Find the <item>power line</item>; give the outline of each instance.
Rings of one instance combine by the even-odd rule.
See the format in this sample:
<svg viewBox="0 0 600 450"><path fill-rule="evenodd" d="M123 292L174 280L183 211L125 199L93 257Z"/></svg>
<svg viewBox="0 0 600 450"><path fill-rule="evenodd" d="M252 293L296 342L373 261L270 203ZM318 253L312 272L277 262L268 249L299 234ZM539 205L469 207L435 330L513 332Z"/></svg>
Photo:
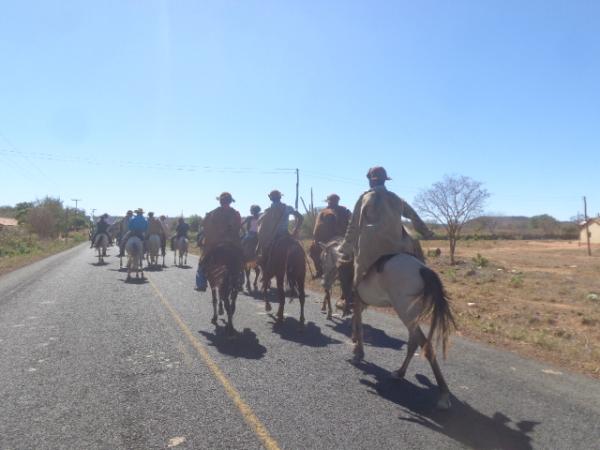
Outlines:
<svg viewBox="0 0 600 450"><path fill-rule="evenodd" d="M25 152L14 149L0 149L0 153L26 155L33 158L52 161L61 162L79 163L97 166L102 165L143 168L147 169L196 172L200 171L211 173L238 173L242 174L246 173L261 174L289 174L294 173L296 169L292 168L273 168L237 167L222 167L192 164L174 164L159 162L150 162L123 160L100 160L89 157L76 156L70 155L62 155L45 152Z"/></svg>

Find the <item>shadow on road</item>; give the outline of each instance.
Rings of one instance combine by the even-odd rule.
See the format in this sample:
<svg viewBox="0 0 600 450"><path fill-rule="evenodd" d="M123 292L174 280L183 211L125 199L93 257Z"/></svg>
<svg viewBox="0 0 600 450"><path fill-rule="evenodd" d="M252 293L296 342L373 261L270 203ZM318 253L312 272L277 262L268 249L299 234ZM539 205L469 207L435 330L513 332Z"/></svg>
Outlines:
<svg viewBox="0 0 600 450"><path fill-rule="evenodd" d="M363 323L363 335L364 343L375 347L395 349L400 350L406 343L406 341L389 336L385 331ZM350 338L352 332L351 327L351 318L341 319L334 317L331 325L331 322L327 324L327 327Z"/></svg>
<svg viewBox="0 0 600 450"><path fill-rule="evenodd" d="M271 323L273 332L279 335L283 339L312 347L324 347L331 344L338 344L342 342L332 338L323 334L320 328L312 322L308 322L303 327L296 318L290 317L286 317L282 323L277 322L275 316L270 313L270 317L274 320Z"/></svg>
<svg viewBox="0 0 600 450"><path fill-rule="evenodd" d="M164 268L160 265L156 265L158 266L146 266L144 270L150 272L161 272L167 268L165 266Z"/></svg>
<svg viewBox="0 0 600 450"><path fill-rule="evenodd" d="M176 265L174 266L180 269L192 269L192 266L188 265Z"/></svg>
<svg viewBox="0 0 600 450"><path fill-rule="evenodd" d="M111 263L105 262L97 262L95 263L89 263L91 266L100 267L110 264Z"/></svg>
<svg viewBox="0 0 600 450"><path fill-rule="evenodd" d="M267 349L259 341L257 336L254 332L247 328L232 338L228 338L224 327L217 326L214 333L212 333L200 330L199 333L207 339L210 345L215 347L220 353L239 358L256 359L262 358L266 353Z"/></svg>
<svg viewBox="0 0 600 450"><path fill-rule="evenodd" d="M500 412L496 412L493 416L489 417L478 411L466 403L451 395L452 405L450 411L441 411L434 408L440 391L426 376L419 374L415 376L420 385L414 384L406 380L395 380L390 378L390 372L372 363L366 363L355 366L376 380L366 379L361 380L362 384L372 389L371 393L375 394L404 408L407 415L398 417L402 420L415 423L442 434L470 448L485 450L499 449L504 450L527 450L532 449L532 439L528 434L541 422L529 421L522 421L515 423L508 417Z"/></svg>

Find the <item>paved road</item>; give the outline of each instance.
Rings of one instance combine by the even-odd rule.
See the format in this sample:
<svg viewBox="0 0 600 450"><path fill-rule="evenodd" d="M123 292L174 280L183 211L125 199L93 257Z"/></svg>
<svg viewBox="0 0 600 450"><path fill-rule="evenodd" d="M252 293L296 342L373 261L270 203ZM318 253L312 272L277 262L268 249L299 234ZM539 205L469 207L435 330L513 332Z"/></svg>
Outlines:
<svg viewBox="0 0 600 450"><path fill-rule="evenodd" d="M208 295L193 291L194 269L169 268L148 274L149 283L127 285L114 257L103 267L94 266L92 251L80 246L0 278L0 449L87 448L210 448L369 449L373 448L584 449L600 448L600 383L464 340L455 339L443 370L453 392L453 409L447 413L433 410L437 392L428 366L423 358L415 358L404 382L389 380L389 371L399 366L406 337L404 328L392 317L372 311L365 313L366 363L357 367L350 364L349 325L337 317L328 323L320 313L315 298L308 299L307 326L299 331L297 301L287 306L285 324L277 329L259 301L241 295L235 320L240 337L230 342L210 324L211 306Z"/></svg>

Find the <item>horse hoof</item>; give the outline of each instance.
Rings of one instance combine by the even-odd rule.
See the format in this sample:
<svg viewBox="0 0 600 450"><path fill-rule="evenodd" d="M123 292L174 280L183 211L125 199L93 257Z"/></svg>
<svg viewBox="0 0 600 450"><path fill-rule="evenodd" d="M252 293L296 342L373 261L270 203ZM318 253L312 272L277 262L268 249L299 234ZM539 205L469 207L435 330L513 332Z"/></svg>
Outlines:
<svg viewBox="0 0 600 450"><path fill-rule="evenodd" d="M214 317L211 319L211 323L216 326L217 324L217 319L218 318Z"/></svg>
<svg viewBox="0 0 600 450"><path fill-rule="evenodd" d="M451 408L451 404L450 400L449 393L445 393L441 394L439 399L436 405L436 409L439 410L446 411L450 409Z"/></svg>
<svg viewBox="0 0 600 450"><path fill-rule="evenodd" d="M328 313L326 317L327 320L332 320L332 314L330 313Z"/></svg>
<svg viewBox="0 0 600 450"><path fill-rule="evenodd" d="M352 359L351 362L356 365L360 363L363 359L363 356L355 354Z"/></svg>
<svg viewBox="0 0 600 450"><path fill-rule="evenodd" d="M265 306L265 311L269 312L270 310L271 312L272 308L270 304L271 303L266 303Z"/></svg>
<svg viewBox="0 0 600 450"><path fill-rule="evenodd" d="M396 370L391 373L391 378L394 380L399 380L404 379L404 375L406 374L400 372L400 370Z"/></svg>

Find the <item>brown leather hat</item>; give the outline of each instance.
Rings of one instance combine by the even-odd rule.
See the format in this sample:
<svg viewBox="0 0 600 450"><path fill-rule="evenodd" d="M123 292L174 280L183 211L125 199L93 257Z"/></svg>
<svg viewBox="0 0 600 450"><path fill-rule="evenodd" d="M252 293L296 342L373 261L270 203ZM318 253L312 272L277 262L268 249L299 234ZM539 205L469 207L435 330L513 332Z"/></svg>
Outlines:
<svg viewBox="0 0 600 450"><path fill-rule="evenodd" d="M217 198L217 200L221 201L230 202L235 202L235 201L232 196L229 192L222 192Z"/></svg>
<svg viewBox="0 0 600 450"><path fill-rule="evenodd" d="M280 198L284 195L279 191L277 190L273 190L269 193L268 197L272 200L277 199L282 199Z"/></svg>
<svg viewBox="0 0 600 450"><path fill-rule="evenodd" d="M379 166L375 166L375 167L370 168L367 174L367 178L371 180L371 179L380 180L392 180L388 176L386 171L383 167Z"/></svg>

